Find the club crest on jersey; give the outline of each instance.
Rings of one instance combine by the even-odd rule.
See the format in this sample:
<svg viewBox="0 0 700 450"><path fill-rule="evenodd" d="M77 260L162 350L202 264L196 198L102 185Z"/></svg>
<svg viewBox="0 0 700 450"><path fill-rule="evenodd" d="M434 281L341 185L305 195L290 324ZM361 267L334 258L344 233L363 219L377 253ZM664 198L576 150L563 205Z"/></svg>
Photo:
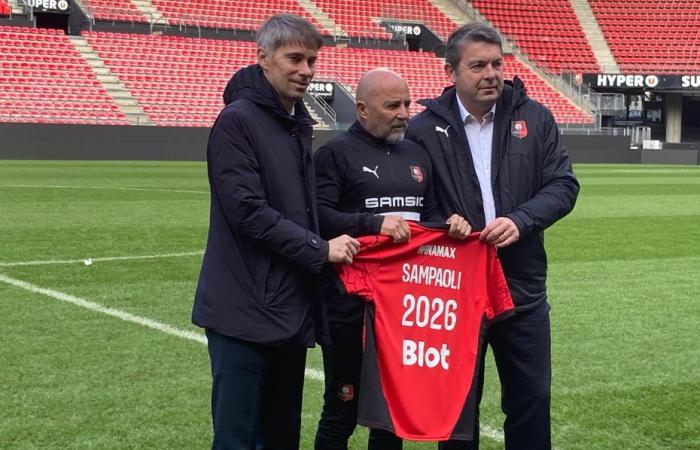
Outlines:
<svg viewBox="0 0 700 450"><path fill-rule="evenodd" d="M522 121L515 121L511 122L511 134L515 137L519 139L523 139L527 136L528 132L526 122L521 120Z"/></svg>
<svg viewBox="0 0 700 450"><path fill-rule="evenodd" d="M420 166L410 166L411 175L418 183L422 183L424 181L424 177L421 170Z"/></svg>
<svg viewBox="0 0 700 450"><path fill-rule="evenodd" d="M346 402L352 400L354 397L354 389L353 385L346 384L340 383L338 391L338 397L341 401Z"/></svg>

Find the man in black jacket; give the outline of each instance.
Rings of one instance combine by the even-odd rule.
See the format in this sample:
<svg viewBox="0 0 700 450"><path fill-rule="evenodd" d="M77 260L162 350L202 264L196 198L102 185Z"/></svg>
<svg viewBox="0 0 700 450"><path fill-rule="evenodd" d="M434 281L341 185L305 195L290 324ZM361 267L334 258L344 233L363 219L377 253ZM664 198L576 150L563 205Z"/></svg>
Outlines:
<svg viewBox="0 0 700 450"><path fill-rule="evenodd" d="M465 238L472 231L465 219L449 213L443 217L436 212L433 191L433 177L429 156L420 146L404 139L409 116L410 96L408 86L401 76L387 69L375 69L365 73L357 85L357 120L349 129L320 148L315 157L320 230L323 237L329 238L346 233L353 237L375 234L391 235L396 243L407 241L411 235L406 220L448 222L450 226L449 233L456 238ZM333 270L324 274L322 293L327 305L332 345L323 345L325 381L324 405L315 440L315 450L347 450L349 438L356 427L362 354L362 335L364 319L364 303L358 298L341 294L336 287ZM370 432L369 449L392 450L401 449L401 441L388 431L374 430Z"/></svg>
<svg viewBox="0 0 700 450"><path fill-rule="evenodd" d="M303 95L313 76L316 56L323 40L316 29L305 20L289 14L270 17L257 34L257 64L237 71L226 90L227 104L212 128L207 151L208 173L211 191L210 227L192 314L193 322L206 329L213 377L212 410L214 433L213 448L242 450L269 449L299 449L301 401L307 348L314 345L319 317L318 276L325 262L351 262L358 249L359 242L345 235L327 242L318 233L314 170L311 152L311 119L302 102Z"/></svg>
<svg viewBox="0 0 700 450"><path fill-rule="evenodd" d="M550 428L551 364L549 310L545 285L547 264L543 240L543 230L570 212L574 205L579 188L570 160L561 143L557 126L549 110L526 96L522 82L517 78L504 86L502 70L502 49L500 37L493 28L480 24L469 24L459 28L449 37L445 69L455 86L436 99L419 102L428 108L411 121L407 136L428 150L433 163L436 201L440 210L461 213L481 235L481 239L496 246L517 311L513 317L493 325L488 329L486 338L493 351L502 386L502 408L506 416L504 427L506 449L551 449ZM477 439L471 443L446 442L440 445L442 449L479 448ZM483 372L478 380L483 384Z"/></svg>

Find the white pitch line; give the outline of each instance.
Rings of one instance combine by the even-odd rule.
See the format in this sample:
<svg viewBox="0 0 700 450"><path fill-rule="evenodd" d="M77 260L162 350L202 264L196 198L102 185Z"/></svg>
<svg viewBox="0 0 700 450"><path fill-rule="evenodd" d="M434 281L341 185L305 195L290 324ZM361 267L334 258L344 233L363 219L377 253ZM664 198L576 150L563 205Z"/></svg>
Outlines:
<svg viewBox="0 0 700 450"><path fill-rule="evenodd" d="M24 289L31 292L37 293L62 301L90 310L117 318L124 321L133 323L159 331L167 334L203 344L207 344L206 336L190 331L177 328L167 324L144 317L136 315L114 308L107 307L91 301L62 292L37 286L28 282L13 278L0 274L0 281L13 286ZM305 373L306 377L314 380L323 381L325 375L321 371L311 368L306 368Z"/></svg>
<svg viewBox="0 0 700 450"><path fill-rule="evenodd" d="M167 324L144 317L136 315L114 308L107 307L91 301L62 292L37 286L27 282L0 274L0 282L8 284L32 292L37 293L90 310L117 318L124 321L133 323L177 337L207 345L206 336L190 331L177 328ZM480 433L485 437L500 442L504 442L503 433L487 425L480 424ZM306 367L305 376L311 380L324 381L324 375L322 371Z"/></svg>
<svg viewBox="0 0 700 450"><path fill-rule="evenodd" d="M192 252L186 252L165 254L145 255L123 256L89 258L92 262L117 261L168 258L202 255L204 251L196 251ZM83 264L86 259L78 259L76 260L45 260L29 261L7 262L0 262L0 267L8 267L29 266L63 264Z"/></svg>
<svg viewBox="0 0 700 450"><path fill-rule="evenodd" d="M108 315L119 319L125 321L137 324L171 335L203 344L207 344L206 337L200 334L191 331L179 329L167 324L143 317L132 314L118 309L108 307L68 294L55 290L43 288L21 280L13 278L0 274L0 281L10 285L24 289L31 292L37 293L93 311Z"/></svg>
<svg viewBox="0 0 700 450"><path fill-rule="evenodd" d="M0 188L32 188L65 189L76 189L99 190L114 190L137 191L165 192L172 193L183 193L206 194L210 194L210 191L181 190L177 189L142 188L116 187L92 186L78 186L56 185L0 185Z"/></svg>

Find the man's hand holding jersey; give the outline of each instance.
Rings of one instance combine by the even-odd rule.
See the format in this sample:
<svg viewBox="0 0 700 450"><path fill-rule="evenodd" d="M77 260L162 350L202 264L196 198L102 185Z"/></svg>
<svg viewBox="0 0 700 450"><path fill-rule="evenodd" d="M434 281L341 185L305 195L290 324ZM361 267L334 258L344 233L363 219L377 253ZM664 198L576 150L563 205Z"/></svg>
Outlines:
<svg viewBox="0 0 700 450"><path fill-rule="evenodd" d="M490 222L482 231L480 235L480 240L484 241L499 248L504 248L518 241L520 234L519 230L515 223L508 217L498 217Z"/></svg>
<svg viewBox="0 0 700 450"><path fill-rule="evenodd" d="M454 214L447 219L446 223L450 225L448 233L449 236L454 239L465 239L471 234L472 228L468 221L462 217L457 214Z"/></svg>
<svg viewBox="0 0 700 450"><path fill-rule="evenodd" d="M353 258L359 251L360 245L359 241L347 235L342 235L328 241L329 246L328 250L327 261L333 263L345 263L349 264L353 262Z"/></svg>
<svg viewBox="0 0 700 450"><path fill-rule="evenodd" d="M403 217L396 215L385 215L381 227L380 234L392 237L394 242L397 243L407 242L410 238L410 230L407 222Z"/></svg>

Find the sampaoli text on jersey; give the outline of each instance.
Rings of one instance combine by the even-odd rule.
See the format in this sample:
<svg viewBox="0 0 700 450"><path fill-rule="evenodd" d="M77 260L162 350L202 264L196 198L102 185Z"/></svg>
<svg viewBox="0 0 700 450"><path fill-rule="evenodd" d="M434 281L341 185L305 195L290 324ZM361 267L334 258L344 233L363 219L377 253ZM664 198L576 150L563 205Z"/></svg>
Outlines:
<svg viewBox="0 0 700 450"><path fill-rule="evenodd" d="M402 269L402 281L406 283L439 287L457 290L461 290L462 272L450 269L417 264L404 263Z"/></svg>

